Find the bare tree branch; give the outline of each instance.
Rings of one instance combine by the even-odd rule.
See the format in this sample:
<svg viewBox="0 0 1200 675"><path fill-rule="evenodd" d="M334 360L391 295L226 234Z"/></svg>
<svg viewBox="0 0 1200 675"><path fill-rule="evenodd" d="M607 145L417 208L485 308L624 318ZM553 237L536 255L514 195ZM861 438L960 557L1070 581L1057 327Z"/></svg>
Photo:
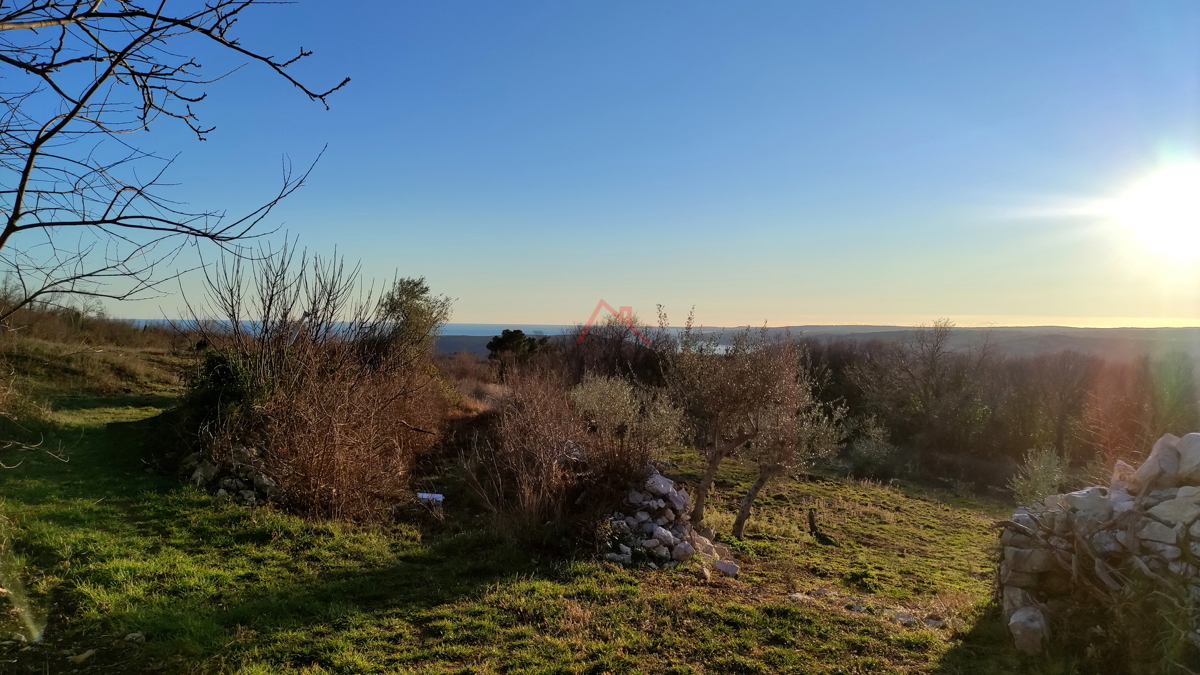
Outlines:
<svg viewBox="0 0 1200 675"><path fill-rule="evenodd" d="M304 184L313 167L296 174L285 159L281 189L260 207L234 218L221 211L191 210L165 196L165 173L177 159L140 150L128 139L162 118L183 123L202 141L214 128L203 126L192 106L206 99L206 87L229 75L202 76L198 55L205 42L264 66L328 108L326 97L347 84L349 77L327 89L311 89L287 70L312 52L302 49L289 59L277 58L242 45L231 30L256 5L286 4L260 0L211 0L178 8L164 0L29 0L0 4L0 85L14 88L0 93L0 273L19 294L0 303L0 322L25 305L62 294L114 299L143 297L179 274L159 274L187 246L206 241L234 254L245 249L237 243L253 236L276 205Z"/></svg>

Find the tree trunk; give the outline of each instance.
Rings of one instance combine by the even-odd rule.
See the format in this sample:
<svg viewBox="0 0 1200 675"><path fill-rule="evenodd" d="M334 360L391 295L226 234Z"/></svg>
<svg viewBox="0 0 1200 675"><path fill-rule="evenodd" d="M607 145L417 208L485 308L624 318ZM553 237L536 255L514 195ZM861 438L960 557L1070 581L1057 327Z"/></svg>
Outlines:
<svg viewBox="0 0 1200 675"><path fill-rule="evenodd" d="M744 527L750 516L752 507L760 491L774 476L778 471L778 467L772 466L760 466L760 470L757 478L743 498L738 513L734 522L732 532L733 536L739 539L743 538Z"/></svg>
<svg viewBox="0 0 1200 675"><path fill-rule="evenodd" d="M724 455L724 447L717 446L710 449L709 463L705 473L696 491L694 507L691 516L691 522L694 527L698 527L702 523L707 496Z"/></svg>

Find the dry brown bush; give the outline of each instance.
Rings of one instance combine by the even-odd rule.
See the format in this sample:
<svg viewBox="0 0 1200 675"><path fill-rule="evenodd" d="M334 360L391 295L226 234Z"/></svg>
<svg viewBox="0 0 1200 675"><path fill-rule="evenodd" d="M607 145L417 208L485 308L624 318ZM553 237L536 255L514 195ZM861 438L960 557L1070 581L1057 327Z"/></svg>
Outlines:
<svg viewBox="0 0 1200 675"><path fill-rule="evenodd" d="M597 522L620 498L628 481L640 477L657 450L676 439L679 415L663 401L619 378L596 376L571 389L563 373L526 371L508 378L509 393L491 413L489 430L473 439L462 460L466 480L484 506L497 517L495 522L503 529L524 534L572 528L587 537L587 524Z"/></svg>
<svg viewBox="0 0 1200 675"><path fill-rule="evenodd" d="M449 314L448 299L430 294L422 279L399 279L378 299L360 293L357 269L346 269L340 260L308 259L287 248L279 254L252 261L253 268L244 271L242 258L218 268L210 278L210 318L192 322L212 349L190 387L189 402L200 411L201 423L208 431L210 454L217 460L231 458L238 444L262 449L263 470L278 486L283 505L305 515L363 521L389 518L395 505L407 499L413 461L437 441L446 405L429 355L434 336Z"/></svg>

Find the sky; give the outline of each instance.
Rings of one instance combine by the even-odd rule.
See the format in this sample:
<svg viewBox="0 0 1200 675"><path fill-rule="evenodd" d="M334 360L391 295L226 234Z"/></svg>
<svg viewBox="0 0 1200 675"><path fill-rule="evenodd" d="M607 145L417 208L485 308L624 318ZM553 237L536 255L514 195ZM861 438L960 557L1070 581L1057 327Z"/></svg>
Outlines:
<svg viewBox="0 0 1200 675"><path fill-rule="evenodd" d="M237 28L243 43L280 56L302 47L315 53L294 68L314 88L353 78L323 109L266 70L249 65L213 86L196 111L218 129L202 144L177 127L162 123L138 141L159 152L178 153L172 194L194 205L238 212L263 202L278 185L282 157L303 166L326 148L307 185L273 212L268 222L312 252L361 260L365 277L424 276L435 291L454 298L454 322L564 325L586 320L601 299L651 320L659 303L678 324L692 307L704 325L917 324L948 316L960 325L1200 326L1200 240L1145 234L1100 208L1163 170L1200 160L1200 3L1190 2L719 2L469 2L304 0L246 15ZM180 312L181 299L174 295L110 307L117 316L151 318ZM238 60L200 50L211 73L239 64ZM204 293L197 275L181 284L190 298Z"/></svg>

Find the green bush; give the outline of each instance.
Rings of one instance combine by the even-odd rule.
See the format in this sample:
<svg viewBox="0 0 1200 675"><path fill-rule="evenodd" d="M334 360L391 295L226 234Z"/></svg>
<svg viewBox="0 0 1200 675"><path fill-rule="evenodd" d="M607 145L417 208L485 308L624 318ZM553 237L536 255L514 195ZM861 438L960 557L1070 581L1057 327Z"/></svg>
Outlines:
<svg viewBox="0 0 1200 675"><path fill-rule="evenodd" d="M1009 485L1017 502L1022 505L1028 505L1039 501L1050 495L1059 493L1060 488L1066 477L1065 466L1052 446L1043 446L1029 450L1026 454L1024 462L1014 477L1010 480Z"/></svg>

